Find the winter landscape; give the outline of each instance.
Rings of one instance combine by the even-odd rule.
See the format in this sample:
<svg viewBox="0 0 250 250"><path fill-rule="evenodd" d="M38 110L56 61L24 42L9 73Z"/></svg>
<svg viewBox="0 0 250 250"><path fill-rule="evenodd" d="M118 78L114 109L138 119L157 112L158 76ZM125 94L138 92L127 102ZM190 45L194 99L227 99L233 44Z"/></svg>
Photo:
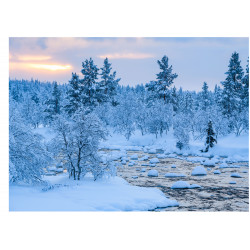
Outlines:
<svg viewBox="0 0 250 250"><path fill-rule="evenodd" d="M42 71L43 77L49 76L49 80L42 80L34 73L31 80L15 75L14 61L10 68L12 74L9 80L9 211L155 211L159 212L174 211L249 211L249 67L248 54L241 55L236 48L226 55L226 64L220 65L223 77L213 84L206 81L207 77L201 78L200 87L194 90L191 85L185 85L185 77L177 87L176 82L183 72L177 70L169 54L144 59L145 55L140 54L140 62L146 60L155 66L152 79L146 81L142 80L134 84L124 83L119 71L115 66L117 58L125 59L127 64L136 57L131 54L107 54L96 59L95 55L87 57L83 54L78 68L73 68L69 65L38 64L47 57L26 56L19 60L25 62L24 66ZM10 38L10 62L16 57L15 45L22 39ZM57 81L52 73L64 69L68 80ZM198 65L189 65L193 70L193 74L199 71ZM52 74L46 75L46 69ZM242 57L248 59L243 62ZM144 71L151 71L150 67Z"/></svg>

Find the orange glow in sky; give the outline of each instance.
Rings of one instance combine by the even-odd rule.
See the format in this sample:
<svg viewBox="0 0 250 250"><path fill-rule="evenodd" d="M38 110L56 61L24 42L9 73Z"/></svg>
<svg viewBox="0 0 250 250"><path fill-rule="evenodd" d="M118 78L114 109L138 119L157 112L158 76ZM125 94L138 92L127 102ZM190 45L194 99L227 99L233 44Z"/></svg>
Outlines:
<svg viewBox="0 0 250 250"><path fill-rule="evenodd" d="M29 67L37 69L41 69L53 71L62 70L68 70L72 68L71 65L64 65L48 64L28 64Z"/></svg>

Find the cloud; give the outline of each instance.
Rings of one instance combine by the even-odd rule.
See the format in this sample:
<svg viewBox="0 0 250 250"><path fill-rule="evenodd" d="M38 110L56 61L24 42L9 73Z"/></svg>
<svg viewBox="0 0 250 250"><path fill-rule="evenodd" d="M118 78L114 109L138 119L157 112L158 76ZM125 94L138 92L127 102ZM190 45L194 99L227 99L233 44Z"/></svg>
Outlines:
<svg viewBox="0 0 250 250"><path fill-rule="evenodd" d="M72 68L72 66L70 65L64 65L48 64L28 64L28 66L32 68L39 69L54 71L61 70L68 70Z"/></svg>
<svg viewBox="0 0 250 250"><path fill-rule="evenodd" d="M42 61L51 59L51 56L35 55L18 55L17 58L19 61Z"/></svg>
<svg viewBox="0 0 250 250"><path fill-rule="evenodd" d="M111 59L140 59L153 58L154 56L155 55L144 53L115 53L111 54L108 54L97 56L102 59L108 58Z"/></svg>

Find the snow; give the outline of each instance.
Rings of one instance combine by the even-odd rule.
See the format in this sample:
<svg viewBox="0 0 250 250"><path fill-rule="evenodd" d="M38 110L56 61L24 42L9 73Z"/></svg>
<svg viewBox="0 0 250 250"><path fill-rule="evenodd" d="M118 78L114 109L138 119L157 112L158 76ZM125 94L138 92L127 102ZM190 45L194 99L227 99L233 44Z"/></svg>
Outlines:
<svg viewBox="0 0 250 250"><path fill-rule="evenodd" d="M222 173L218 170L216 170L212 173L216 174L220 174Z"/></svg>
<svg viewBox="0 0 250 250"><path fill-rule="evenodd" d="M138 160L138 156L139 155L135 154L130 157L132 160Z"/></svg>
<svg viewBox="0 0 250 250"><path fill-rule="evenodd" d="M206 169L202 166L196 166L193 170L191 174L193 176L199 176L206 175L207 174Z"/></svg>
<svg viewBox="0 0 250 250"><path fill-rule="evenodd" d="M219 168L227 168L228 166L228 164L227 163L223 163L221 164L220 164Z"/></svg>
<svg viewBox="0 0 250 250"><path fill-rule="evenodd" d="M174 164L170 167L172 168L176 168L176 165Z"/></svg>
<svg viewBox="0 0 250 250"><path fill-rule="evenodd" d="M171 187L171 189L183 189L190 188L190 184L188 182L184 181L178 181L174 183Z"/></svg>
<svg viewBox="0 0 250 250"><path fill-rule="evenodd" d="M242 178L240 174L238 173L233 173L232 172L231 177L236 178Z"/></svg>
<svg viewBox="0 0 250 250"><path fill-rule="evenodd" d="M166 155L164 154L157 154L157 156L156 154L157 158L162 159L166 158Z"/></svg>
<svg viewBox="0 0 250 250"><path fill-rule="evenodd" d="M150 163L155 164L160 162L158 158L152 158L151 160L150 158Z"/></svg>
<svg viewBox="0 0 250 250"><path fill-rule="evenodd" d="M51 184L61 185L47 191L42 191L40 187L18 186L10 185L10 194L9 205L10 211L143 211L152 210L158 207L178 206L177 201L168 199L158 188L146 188L129 185L124 179L117 177L95 181L93 181L92 177L86 177L80 181L75 181L68 179L68 175L62 175L56 176L47 177L50 181Z"/></svg>
<svg viewBox="0 0 250 250"><path fill-rule="evenodd" d="M214 165L219 162L218 161L217 159L209 159L211 160L207 159L202 163L204 166L216 166Z"/></svg>
<svg viewBox="0 0 250 250"><path fill-rule="evenodd" d="M234 181L230 181L229 184L236 184L236 182Z"/></svg>
<svg viewBox="0 0 250 250"><path fill-rule="evenodd" d="M148 172L148 176L151 177L158 177L158 171L156 170L149 170Z"/></svg>
<svg viewBox="0 0 250 250"><path fill-rule="evenodd" d="M185 174L173 173L166 173L165 176L167 178L175 178L182 177L186 177L186 175Z"/></svg>
<svg viewBox="0 0 250 250"><path fill-rule="evenodd" d="M197 184L191 184L191 186L188 182L184 181L178 181L174 183L171 187L171 189L188 189L201 188L201 186Z"/></svg>
<svg viewBox="0 0 250 250"><path fill-rule="evenodd" d="M141 161L145 161L148 160L149 156L147 155L144 156L138 159Z"/></svg>
<svg viewBox="0 0 250 250"><path fill-rule="evenodd" d="M142 172L146 172L146 168L142 168L141 171Z"/></svg>

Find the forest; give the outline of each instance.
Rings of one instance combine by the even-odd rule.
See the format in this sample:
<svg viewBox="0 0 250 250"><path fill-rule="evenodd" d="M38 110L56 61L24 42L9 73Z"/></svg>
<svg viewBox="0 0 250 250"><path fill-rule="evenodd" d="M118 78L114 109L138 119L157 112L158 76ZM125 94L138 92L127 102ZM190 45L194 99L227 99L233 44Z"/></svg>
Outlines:
<svg viewBox="0 0 250 250"><path fill-rule="evenodd" d="M107 57L104 61L102 67L98 68L92 58L83 61L80 76L73 72L68 83L60 84L56 82L41 82L37 80L25 80L9 79L9 183L43 183L44 168L52 164L62 164L66 168L70 178L79 180L89 173L93 175L95 181L105 175L116 176L116 165L111 161L102 159L99 153L100 142L105 140L113 132L122 134L128 141L136 131L140 131L142 137L151 133L157 139L172 130L176 141L176 148L181 151L189 147L190 139L204 142L204 147L200 148L200 152L208 152L224 136L231 134L239 136L249 131L249 61L245 70L242 67L238 52L234 52L229 58L229 62L225 77L221 82L216 84L214 89L210 89L207 82L201 82L201 91L190 91L175 87L174 82L180 72L175 73L174 66L170 65L171 59L164 55L157 63L159 67L159 73L149 83L139 83L135 87L119 85L120 80ZM48 143L36 130L41 127L51 129L54 137Z"/></svg>

